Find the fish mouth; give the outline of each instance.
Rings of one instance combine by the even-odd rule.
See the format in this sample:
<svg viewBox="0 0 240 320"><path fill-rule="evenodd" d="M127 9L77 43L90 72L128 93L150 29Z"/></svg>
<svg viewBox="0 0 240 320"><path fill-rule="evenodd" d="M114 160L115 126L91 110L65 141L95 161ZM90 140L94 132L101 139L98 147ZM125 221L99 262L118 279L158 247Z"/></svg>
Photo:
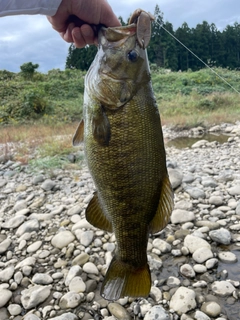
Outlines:
<svg viewBox="0 0 240 320"><path fill-rule="evenodd" d="M99 40L101 40L103 36L108 42L112 43L116 42L120 42L120 46L128 37L135 35L137 30L137 25L135 23L125 26L115 27L111 27L105 28L107 27L101 27L99 34Z"/></svg>

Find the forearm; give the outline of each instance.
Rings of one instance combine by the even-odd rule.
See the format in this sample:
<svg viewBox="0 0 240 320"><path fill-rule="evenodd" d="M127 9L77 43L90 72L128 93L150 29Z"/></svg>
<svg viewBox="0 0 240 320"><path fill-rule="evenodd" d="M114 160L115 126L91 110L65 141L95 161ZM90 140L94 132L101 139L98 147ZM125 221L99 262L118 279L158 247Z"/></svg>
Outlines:
<svg viewBox="0 0 240 320"><path fill-rule="evenodd" d="M0 0L0 17L12 15L27 14L41 14L51 16L55 15L56 12L61 2L61 0Z"/></svg>

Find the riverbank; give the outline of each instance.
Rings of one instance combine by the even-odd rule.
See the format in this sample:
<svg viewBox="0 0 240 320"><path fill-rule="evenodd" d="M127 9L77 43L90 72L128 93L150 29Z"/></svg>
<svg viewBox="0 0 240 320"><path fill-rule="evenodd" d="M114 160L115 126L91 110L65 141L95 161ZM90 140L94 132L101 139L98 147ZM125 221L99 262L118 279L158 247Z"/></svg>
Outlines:
<svg viewBox="0 0 240 320"><path fill-rule="evenodd" d="M240 316L239 292L240 284L239 267L240 227L240 124L225 124L220 130L231 134L228 141L222 144L201 140L190 148L178 149L174 147L166 147L167 161L170 178L175 191L175 207L169 224L161 233L150 237L148 247L148 258L153 280L150 296L146 299L135 299L125 298L111 304L100 297L99 289L116 245L114 235L94 228L85 220L85 209L91 198L94 188L92 180L83 161L81 168L43 170L43 168L33 170L31 166L10 160L4 161L0 164L0 319L28 320L51 319L59 320L96 319L140 319L149 320L156 319L161 320L218 319L237 320ZM170 140L175 137L171 129L164 128L165 137Z"/></svg>

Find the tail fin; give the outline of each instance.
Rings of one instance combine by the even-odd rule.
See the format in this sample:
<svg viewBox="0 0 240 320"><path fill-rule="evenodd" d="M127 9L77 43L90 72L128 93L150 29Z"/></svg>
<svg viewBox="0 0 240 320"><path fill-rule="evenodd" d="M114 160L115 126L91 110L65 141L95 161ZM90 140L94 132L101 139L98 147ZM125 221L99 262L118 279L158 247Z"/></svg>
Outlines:
<svg viewBox="0 0 240 320"><path fill-rule="evenodd" d="M118 300L118 299L126 296L135 297L147 297L150 291L151 285L151 276L148 264L141 268L137 269L119 260L114 257L109 267L106 275L102 285L101 292L102 297L108 300Z"/></svg>

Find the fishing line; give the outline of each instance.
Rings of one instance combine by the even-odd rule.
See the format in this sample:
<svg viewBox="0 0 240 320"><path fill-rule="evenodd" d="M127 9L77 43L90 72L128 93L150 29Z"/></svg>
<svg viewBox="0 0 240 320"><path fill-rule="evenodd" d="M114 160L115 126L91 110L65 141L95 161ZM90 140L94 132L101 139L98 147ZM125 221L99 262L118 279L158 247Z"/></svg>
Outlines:
<svg viewBox="0 0 240 320"><path fill-rule="evenodd" d="M165 28L157 22L156 22L159 26L171 36L178 42L186 49L195 57L208 68L218 77L230 87L237 93L240 94L240 92L235 88L225 79L221 76L212 68L200 58L191 50L178 39L170 32Z"/></svg>

